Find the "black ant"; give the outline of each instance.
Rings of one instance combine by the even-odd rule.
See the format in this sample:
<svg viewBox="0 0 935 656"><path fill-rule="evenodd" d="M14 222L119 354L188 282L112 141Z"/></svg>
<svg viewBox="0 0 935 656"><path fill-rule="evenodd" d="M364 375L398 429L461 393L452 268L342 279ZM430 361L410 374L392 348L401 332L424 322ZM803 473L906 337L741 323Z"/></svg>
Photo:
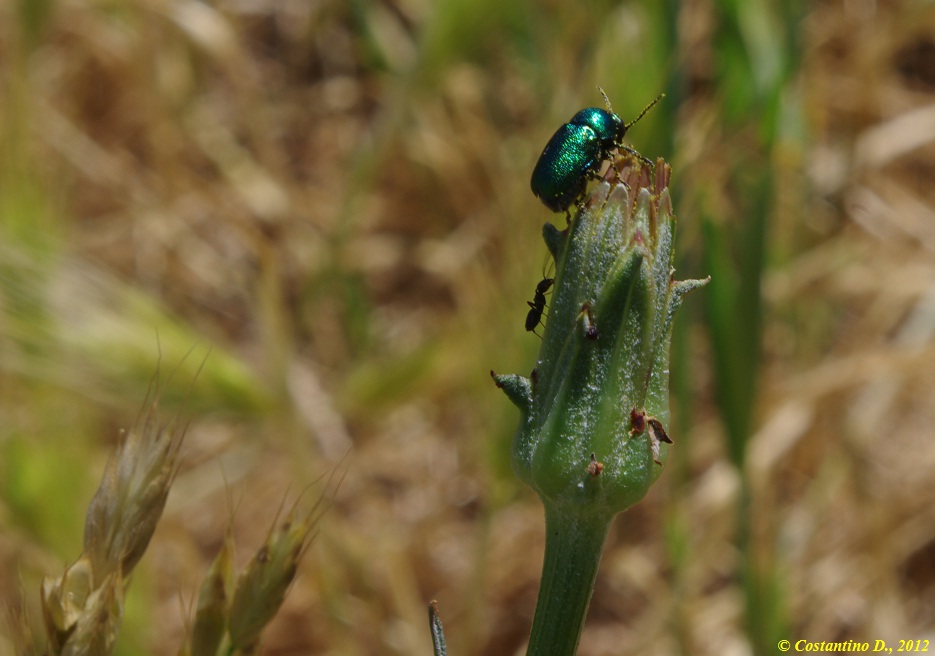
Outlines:
<svg viewBox="0 0 935 656"><path fill-rule="evenodd" d="M531 308L527 314L525 322L525 330L533 332L538 336L536 329L540 324L545 309L546 303L545 295L555 282L553 278L545 277L537 284L533 301L527 301L527 305Z"/></svg>

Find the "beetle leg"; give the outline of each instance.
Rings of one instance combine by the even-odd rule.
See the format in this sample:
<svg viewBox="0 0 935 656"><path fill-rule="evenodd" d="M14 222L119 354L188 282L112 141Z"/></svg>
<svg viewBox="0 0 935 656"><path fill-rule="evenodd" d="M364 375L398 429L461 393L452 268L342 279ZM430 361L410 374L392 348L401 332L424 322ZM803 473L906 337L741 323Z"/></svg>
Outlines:
<svg viewBox="0 0 935 656"><path fill-rule="evenodd" d="M653 162L652 162L647 158L633 148L627 145L621 144L618 148L628 153L632 156L640 160L647 165L651 167L653 166Z"/></svg>

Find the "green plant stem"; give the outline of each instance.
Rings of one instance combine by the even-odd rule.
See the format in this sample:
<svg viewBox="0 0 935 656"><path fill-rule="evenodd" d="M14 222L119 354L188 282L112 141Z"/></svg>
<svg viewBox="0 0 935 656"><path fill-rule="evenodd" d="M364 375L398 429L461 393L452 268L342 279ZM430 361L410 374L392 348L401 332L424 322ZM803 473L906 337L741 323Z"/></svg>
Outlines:
<svg viewBox="0 0 935 656"><path fill-rule="evenodd" d="M528 648L526 656L573 656L577 648L592 594L605 539L613 517L604 513L588 514L581 507L556 508L546 502L546 546L539 595Z"/></svg>

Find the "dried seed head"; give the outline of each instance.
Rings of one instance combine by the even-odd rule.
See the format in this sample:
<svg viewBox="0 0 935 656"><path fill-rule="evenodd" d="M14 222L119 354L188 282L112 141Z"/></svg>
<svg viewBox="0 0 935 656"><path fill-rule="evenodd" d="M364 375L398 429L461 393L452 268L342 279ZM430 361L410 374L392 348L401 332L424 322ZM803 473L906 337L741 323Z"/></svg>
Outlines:
<svg viewBox="0 0 935 656"><path fill-rule="evenodd" d="M296 574L298 563L308 544L314 523L310 515L297 520L292 512L278 528L271 529L265 543L256 553L238 579L229 614L229 633L233 648L247 651L253 649L258 642L261 631L277 612Z"/></svg>
<svg viewBox="0 0 935 656"><path fill-rule="evenodd" d="M227 626L227 613L232 576L233 542L229 530L223 545L214 561L200 589L189 649L187 653L193 656L215 656Z"/></svg>
<svg viewBox="0 0 935 656"><path fill-rule="evenodd" d="M62 656L105 656L111 653L118 633L122 618L123 590L123 578L118 570L110 574L102 582L100 586L91 592L86 601L84 610L79 617L61 650Z"/></svg>
<svg viewBox="0 0 935 656"><path fill-rule="evenodd" d="M163 511L169 489L177 471L179 448L183 434L173 426L159 425L154 402L139 423L126 435L107 465L101 484L90 504L85 523L84 552L90 557L94 572L100 578L118 570L128 575L144 553Z"/></svg>
<svg viewBox="0 0 935 656"><path fill-rule="evenodd" d="M67 568L60 578L45 577L40 588L41 605L48 639L54 651L60 650L74 630L80 618L85 612L87 601L93 590L93 574L90 560L84 556Z"/></svg>

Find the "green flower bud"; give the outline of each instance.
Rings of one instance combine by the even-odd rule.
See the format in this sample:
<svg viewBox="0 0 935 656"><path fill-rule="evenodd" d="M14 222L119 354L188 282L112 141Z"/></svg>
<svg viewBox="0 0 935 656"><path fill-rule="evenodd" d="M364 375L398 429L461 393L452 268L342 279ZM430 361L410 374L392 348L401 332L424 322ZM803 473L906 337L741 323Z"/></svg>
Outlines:
<svg viewBox="0 0 935 656"><path fill-rule="evenodd" d="M668 390L669 347L673 317L685 293L704 284L707 280L674 281L672 274L675 221L668 191L670 168L660 159L655 168L634 158L618 161L619 178L613 168L563 232L547 223L542 233L556 263L555 280L538 363L530 378L493 375L496 382L523 413L512 448L512 464L516 475L539 493L548 511L574 507L585 514L609 518L639 501L659 475L667 458L670 442L666 428L669 421Z"/></svg>

